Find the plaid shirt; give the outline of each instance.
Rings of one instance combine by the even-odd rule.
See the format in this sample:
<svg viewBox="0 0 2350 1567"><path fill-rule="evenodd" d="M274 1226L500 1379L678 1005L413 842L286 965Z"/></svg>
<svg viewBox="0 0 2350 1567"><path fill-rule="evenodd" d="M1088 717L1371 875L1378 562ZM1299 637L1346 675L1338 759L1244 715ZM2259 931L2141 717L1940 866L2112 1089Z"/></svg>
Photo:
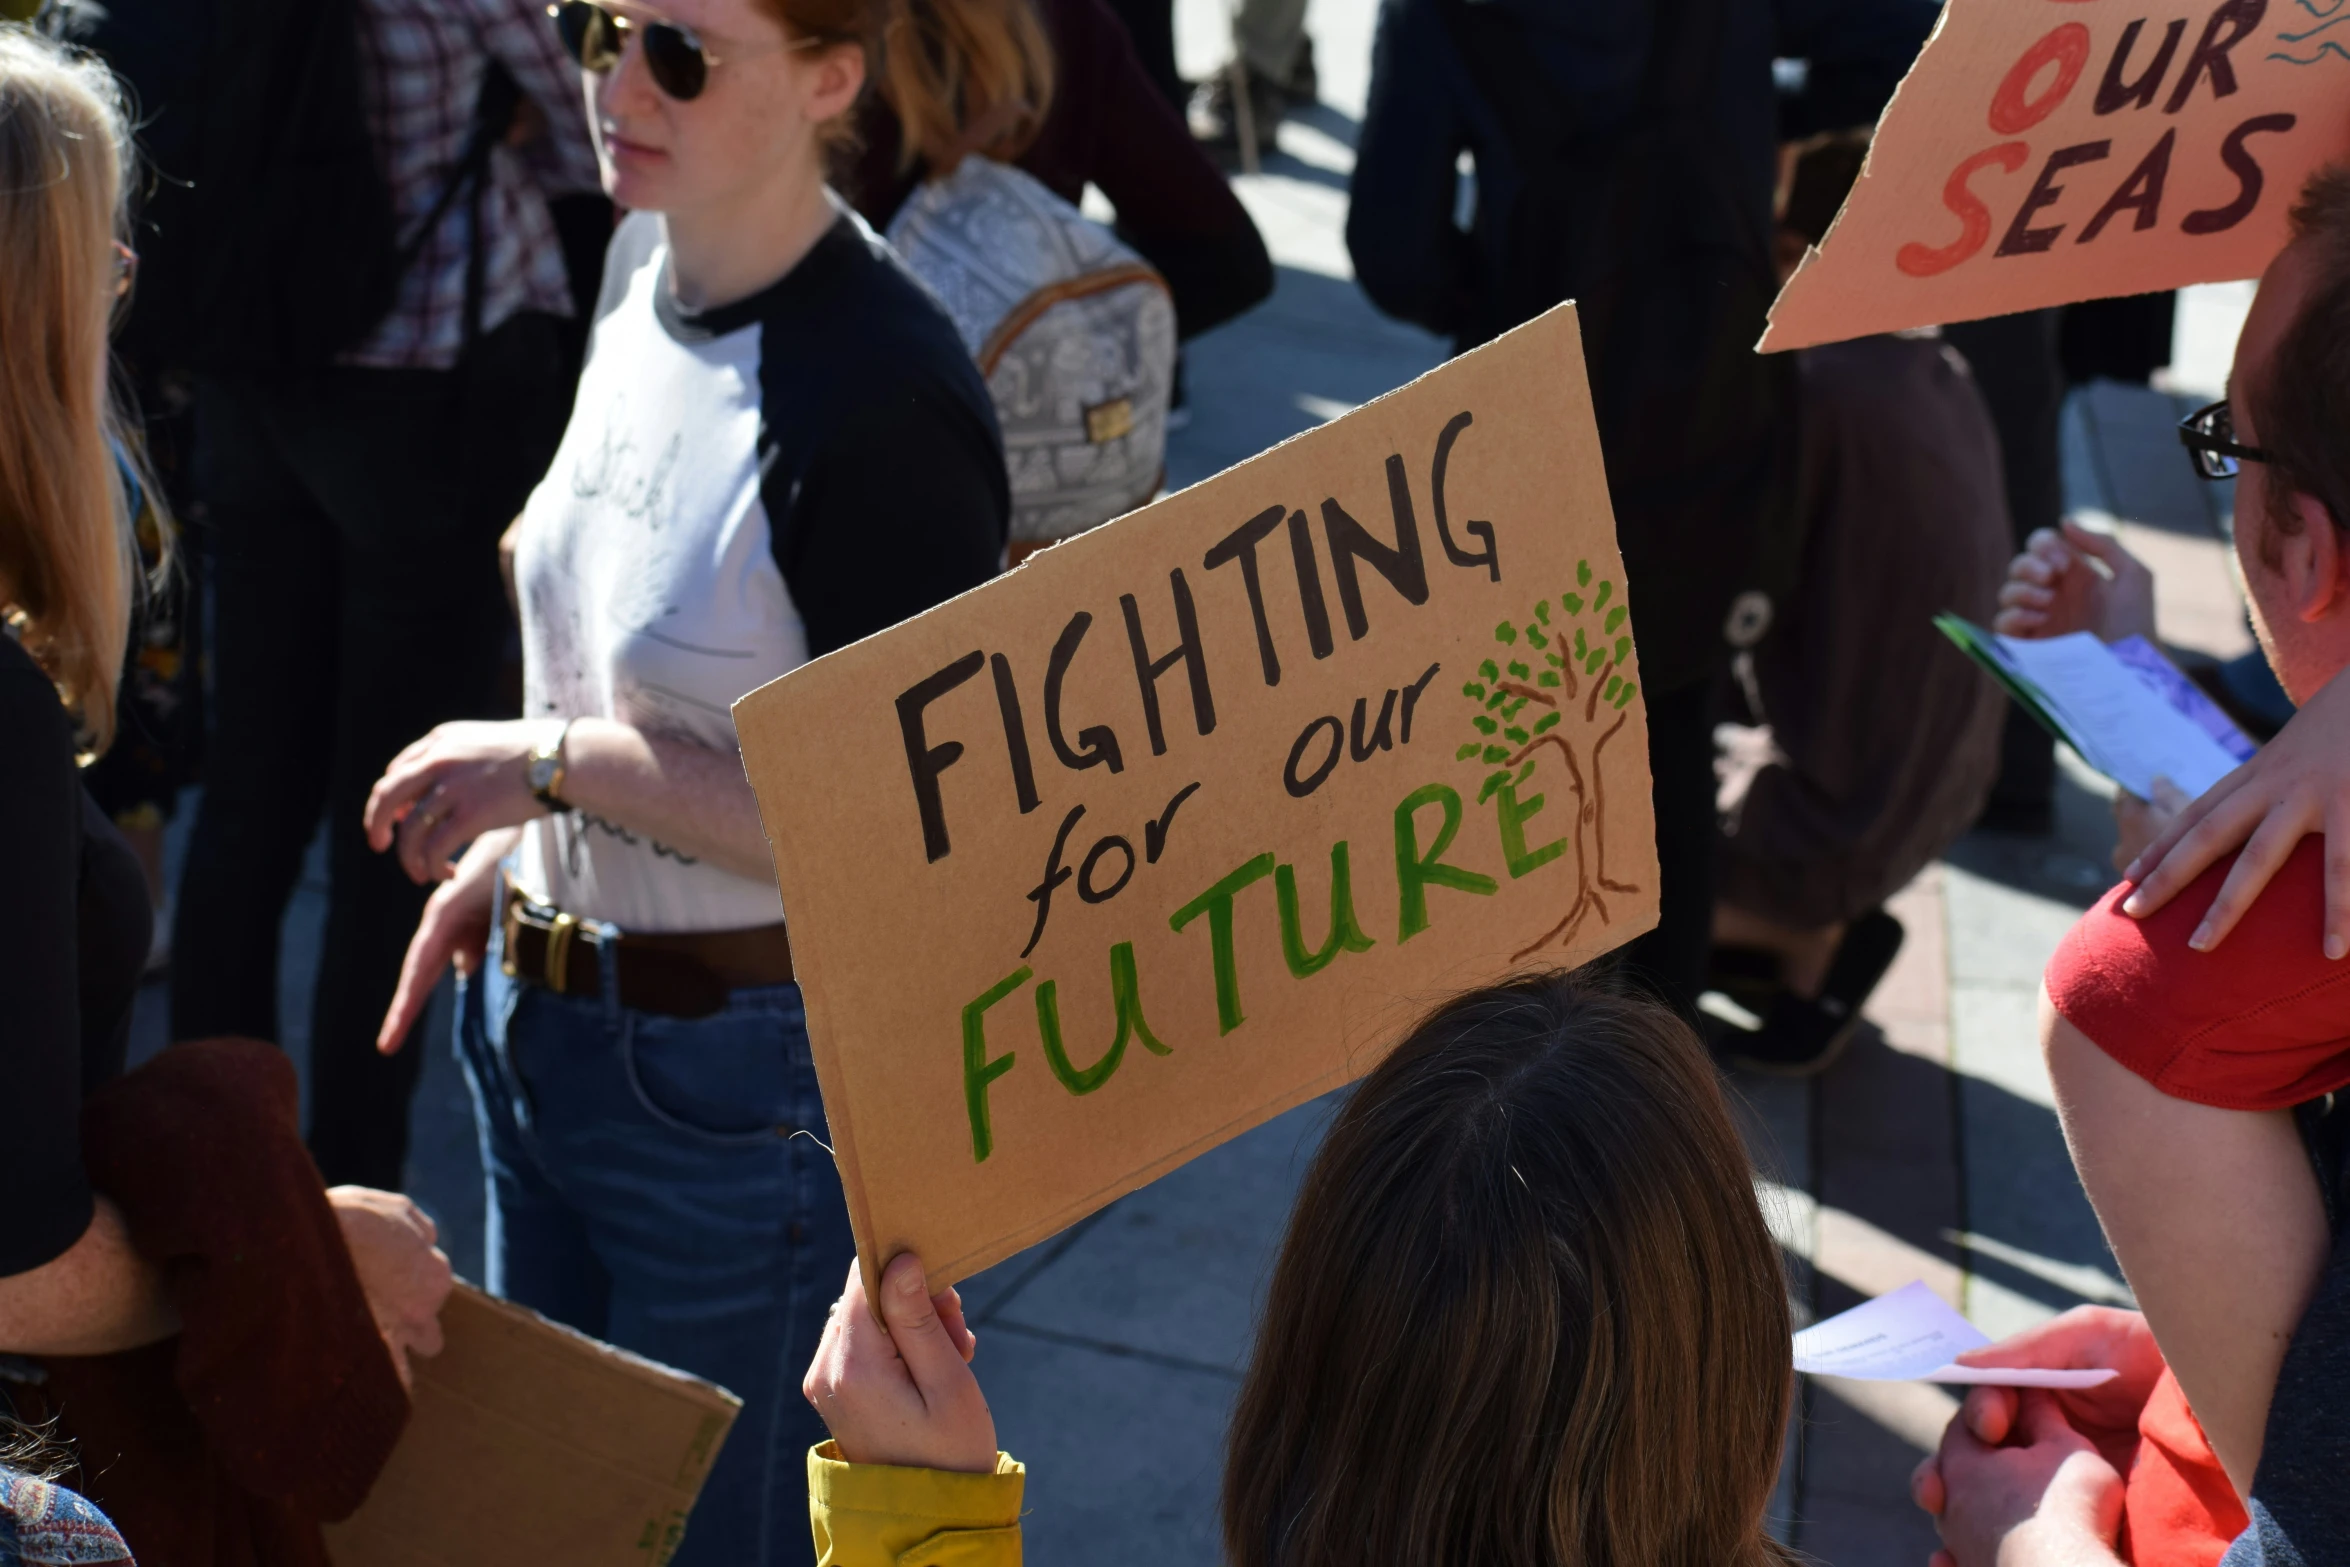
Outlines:
<svg viewBox="0 0 2350 1567"><path fill-rule="evenodd" d="M563 254L547 203L550 196L601 188L577 67L568 59L539 0L360 0L360 40L371 128L389 180L400 240L410 244L464 153L488 61L498 59L544 115L548 131L523 148L495 148L482 205L485 252L482 330L489 331L520 310L573 314ZM460 358L471 229L468 201L460 196L437 224L404 278L391 315L345 362L378 367L448 368Z"/></svg>

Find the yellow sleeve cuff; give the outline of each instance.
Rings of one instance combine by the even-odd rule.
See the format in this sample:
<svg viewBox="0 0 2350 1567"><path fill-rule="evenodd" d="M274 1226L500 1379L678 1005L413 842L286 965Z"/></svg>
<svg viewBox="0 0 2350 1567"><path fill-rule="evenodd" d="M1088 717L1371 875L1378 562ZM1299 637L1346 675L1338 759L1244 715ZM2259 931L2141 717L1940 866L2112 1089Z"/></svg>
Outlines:
<svg viewBox="0 0 2350 1567"><path fill-rule="evenodd" d="M1026 1471L1019 1462L999 1452L994 1473L980 1474L850 1463L841 1459L836 1445L829 1440L812 1448L807 1459L809 1514L819 1567L1020 1567L1022 1556L1019 1520Z"/></svg>

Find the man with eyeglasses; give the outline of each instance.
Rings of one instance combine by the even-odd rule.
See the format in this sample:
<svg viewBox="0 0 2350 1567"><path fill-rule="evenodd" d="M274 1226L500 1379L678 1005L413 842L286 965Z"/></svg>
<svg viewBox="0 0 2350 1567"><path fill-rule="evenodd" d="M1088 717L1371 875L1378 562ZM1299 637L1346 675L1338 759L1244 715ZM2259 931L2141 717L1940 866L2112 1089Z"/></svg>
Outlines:
<svg viewBox="0 0 2350 1567"><path fill-rule="evenodd" d="M2337 1244L2349 1191L2343 1156L2350 1070L2350 966L2320 944L2319 908L2350 864L2330 868L2327 847L2279 812L2234 943L2214 953L2213 899L2232 867L2213 863L2160 908L2135 885L2137 866L2064 938L2043 980L2042 1039L2069 1147L2105 1232L2145 1314L2143 1323L2066 1318L1979 1357L1996 1364L2115 1366L2123 1379L2091 1394L1977 1392L1914 1483L1957 1567L2110 1564L2122 1521L2134 1561L2209 1561L2230 1538L2222 1567L2300 1567L2350 1560L2350 1248ZM2350 666L2350 167L2313 177L2293 213L2292 241L2269 266L2239 339L2229 401L2196 412L2180 431L2199 474L2238 482L2235 545L2261 646L2286 693L2305 703ZM2150 581L2140 568L2092 583L2086 538L2020 558L2009 586L2010 622L2045 635L2150 619ZM2247 792L2257 760L2214 790Z"/></svg>
<svg viewBox="0 0 2350 1567"><path fill-rule="evenodd" d="M426 892L366 849L360 817L369 786L406 742L440 722L495 714L509 628L495 544L550 461L570 406L569 321L578 315L552 199L601 189L575 74L538 0L214 0L207 143L193 178L207 259L196 316L241 322L252 299L275 300L288 337L332 338L318 349L271 354L263 332L223 327L201 351L197 406L214 574L212 738L175 924L173 1037L238 1035L282 1041L278 971L279 929L323 813L327 828L328 904L310 1020L311 1148L328 1182L400 1187L419 1056L382 1057L373 1043ZM365 202L368 178L380 177L384 244L358 253L390 277L375 319L327 329L324 317L368 287L341 264L288 265L305 243L331 251L336 223Z"/></svg>

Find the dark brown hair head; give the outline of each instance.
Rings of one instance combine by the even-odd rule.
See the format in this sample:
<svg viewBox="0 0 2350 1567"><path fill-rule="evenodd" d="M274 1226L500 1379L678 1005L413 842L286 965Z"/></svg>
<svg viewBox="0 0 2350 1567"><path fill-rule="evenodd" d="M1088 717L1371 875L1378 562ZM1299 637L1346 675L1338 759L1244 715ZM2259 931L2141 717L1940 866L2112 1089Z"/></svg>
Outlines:
<svg viewBox="0 0 2350 1567"><path fill-rule="evenodd" d="M2290 505L2294 495L2306 495L2325 505L2337 529L2350 529L2350 166L2336 165L2311 176L2291 214L2295 245L2308 247L2317 272L2312 288L2258 385L2236 386L2231 393L2250 407L2261 447L2270 454L2267 521L2278 534L2296 534L2302 523ZM2262 539L2263 555L2273 566L2279 558L2272 540Z"/></svg>
<svg viewBox="0 0 2350 1567"><path fill-rule="evenodd" d="M1793 1378L1785 1281L1753 1190L1751 1169L1709 1060L1678 1016L1578 976L1549 974L1466 995L1432 1014L1368 1076L1338 1116L1304 1183L1270 1287L1262 1327L1233 1422L1223 1491L1226 1561L1239 1567L1752 1567L1788 1560L1762 1531Z"/></svg>

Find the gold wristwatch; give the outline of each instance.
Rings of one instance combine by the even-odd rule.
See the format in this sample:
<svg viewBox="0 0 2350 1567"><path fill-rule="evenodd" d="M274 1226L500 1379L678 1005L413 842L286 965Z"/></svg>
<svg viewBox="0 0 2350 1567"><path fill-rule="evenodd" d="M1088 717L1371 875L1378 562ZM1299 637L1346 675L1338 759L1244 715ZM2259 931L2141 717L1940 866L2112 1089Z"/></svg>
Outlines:
<svg viewBox="0 0 2350 1567"><path fill-rule="evenodd" d="M571 808L560 795L566 776L564 748L572 720L566 719L551 742L542 742L529 753L526 765L526 783L533 795L553 814L561 814Z"/></svg>

